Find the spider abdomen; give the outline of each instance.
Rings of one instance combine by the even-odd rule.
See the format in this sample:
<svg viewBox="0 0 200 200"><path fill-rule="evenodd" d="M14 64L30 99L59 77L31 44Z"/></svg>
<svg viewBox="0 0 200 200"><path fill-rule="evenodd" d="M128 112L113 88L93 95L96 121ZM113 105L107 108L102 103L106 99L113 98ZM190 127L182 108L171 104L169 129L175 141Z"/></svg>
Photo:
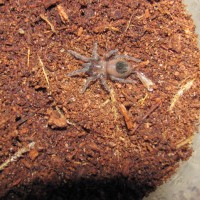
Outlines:
<svg viewBox="0 0 200 200"><path fill-rule="evenodd" d="M107 74L118 78L123 78L127 77L133 72L131 67L129 63L122 60L114 60L116 59L108 61L106 66L107 72Z"/></svg>

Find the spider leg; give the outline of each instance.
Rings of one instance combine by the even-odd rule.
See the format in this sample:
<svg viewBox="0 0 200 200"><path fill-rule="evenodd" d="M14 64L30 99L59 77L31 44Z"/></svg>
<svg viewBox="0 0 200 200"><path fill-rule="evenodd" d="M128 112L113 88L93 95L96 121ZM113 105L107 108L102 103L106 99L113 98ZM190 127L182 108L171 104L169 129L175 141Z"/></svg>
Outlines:
<svg viewBox="0 0 200 200"><path fill-rule="evenodd" d="M110 75L110 79L113 81L117 81L123 83L135 83L135 81L133 80L129 80L121 78L118 78Z"/></svg>
<svg viewBox="0 0 200 200"><path fill-rule="evenodd" d="M89 77L86 81L86 82L80 92L83 93L84 93L92 81L98 80L97 79L97 77Z"/></svg>
<svg viewBox="0 0 200 200"><path fill-rule="evenodd" d="M88 62L92 59L90 58L89 58L78 53L72 50L68 50L68 54L69 53L77 59L81 60L85 62Z"/></svg>
<svg viewBox="0 0 200 200"><path fill-rule="evenodd" d="M94 45L92 53L92 58L95 60L99 60L99 56L97 50L98 52L98 45L96 41L94 44Z"/></svg>
<svg viewBox="0 0 200 200"><path fill-rule="evenodd" d="M116 50L112 50L107 53L105 57L106 60L109 60L112 56L116 56L117 52L118 54L118 49L114 49Z"/></svg>
<svg viewBox="0 0 200 200"><path fill-rule="evenodd" d="M141 62L141 60L128 55L117 55L113 58L118 59L124 59L131 60L135 62L139 62L137 63Z"/></svg>
<svg viewBox="0 0 200 200"><path fill-rule="evenodd" d="M69 77L74 76L87 72L89 70L89 66L85 66L84 68L77 70L74 71L68 74Z"/></svg>
<svg viewBox="0 0 200 200"><path fill-rule="evenodd" d="M100 75L100 79L103 86L108 93L110 93L110 90L106 82L106 81L105 77L101 76Z"/></svg>
<svg viewBox="0 0 200 200"><path fill-rule="evenodd" d="M88 68L91 66L91 62L87 62L89 63L84 63L83 62L82 67L90 69Z"/></svg>

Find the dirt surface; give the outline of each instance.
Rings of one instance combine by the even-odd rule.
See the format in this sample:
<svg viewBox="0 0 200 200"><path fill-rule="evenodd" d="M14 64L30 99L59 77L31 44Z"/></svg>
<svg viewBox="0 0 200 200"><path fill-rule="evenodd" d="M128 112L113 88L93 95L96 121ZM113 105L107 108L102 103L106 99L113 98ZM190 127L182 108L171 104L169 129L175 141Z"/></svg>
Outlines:
<svg viewBox="0 0 200 200"><path fill-rule="evenodd" d="M200 53L198 49L193 23L185 11L181 0L172 1L164 0L159 1L105 0L95 1L46 0L42 1L14 0L8 1L0 0L0 135L0 199L140 199L154 189L174 173L179 161L187 159L193 151L188 147L198 123L200 86L199 73ZM81 68L82 62L75 59L66 52L71 49L87 56L91 55L94 42L98 42L101 57L111 49L119 49L121 54L126 54L141 59L140 64L132 63L136 70L142 72L155 83L152 93L135 77L136 84L125 84L108 80L108 84L111 89L110 94L105 91L99 82L94 83L83 94L79 93L87 76L67 77L71 71Z"/></svg>

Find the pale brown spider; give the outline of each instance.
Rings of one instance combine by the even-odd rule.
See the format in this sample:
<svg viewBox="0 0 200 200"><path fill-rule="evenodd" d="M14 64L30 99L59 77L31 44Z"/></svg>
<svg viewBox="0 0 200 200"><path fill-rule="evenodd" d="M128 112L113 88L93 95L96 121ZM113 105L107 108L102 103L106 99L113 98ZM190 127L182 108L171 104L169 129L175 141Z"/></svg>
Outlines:
<svg viewBox="0 0 200 200"><path fill-rule="evenodd" d="M97 51L98 47L98 45L95 41L94 46L92 53L92 57L87 57L80 54L74 51L70 50L67 51L77 59L84 61L85 63L82 64L83 69L76 70L67 75L70 76L75 76L84 73L88 75L89 76L87 79L85 84L81 90L81 93L84 93L91 83L99 79L100 79L101 83L107 92L110 92L110 90L108 86L107 87L106 79L110 79L113 81L118 81L124 83L135 83L133 82L135 81L126 79L129 75L133 73L138 73L134 71L133 72L133 67L131 67L130 63L129 63L124 60L131 60L138 63L142 60L126 55L118 55L118 50L112 50L107 53L103 58L103 59L100 58ZM141 74L136 74L142 76L143 76L142 72Z"/></svg>

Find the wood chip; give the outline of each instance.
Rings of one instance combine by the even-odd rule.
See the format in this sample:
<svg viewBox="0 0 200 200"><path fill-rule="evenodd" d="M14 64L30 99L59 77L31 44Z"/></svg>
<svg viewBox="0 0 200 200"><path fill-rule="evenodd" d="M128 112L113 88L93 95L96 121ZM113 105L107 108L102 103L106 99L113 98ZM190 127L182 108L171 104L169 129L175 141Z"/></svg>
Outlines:
<svg viewBox="0 0 200 200"><path fill-rule="evenodd" d="M132 121L133 121L129 113L123 104L119 104L119 107L121 112L124 117L126 125L129 130L133 128L133 126L134 126Z"/></svg>
<svg viewBox="0 0 200 200"><path fill-rule="evenodd" d="M61 116L58 112L57 110L51 110L49 111L48 112L49 116L50 116L48 121L48 125L53 129L60 128L66 128L68 124L66 119L63 115Z"/></svg>
<svg viewBox="0 0 200 200"><path fill-rule="evenodd" d="M11 183L11 186L14 187L18 185L19 185L20 181L21 183L21 178L18 179Z"/></svg>
<svg viewBox="0 0 200 200"><path fill-rule="evenodd" d="M83 27L80 27L78 30L77 35L80 36L82 35L83 31Z"/></svg>
<svg viewBox="0 0 200 200"><path fill-rule="evenodd" d="M69 22L69 19L67 14L65 10L62 6L63 5L57 5L58 12L63 23Z"/></svg>
<svg viewBox="0 0 200 200"><path fill-rule="evenodd" d="M29 158L33 161L38 157L39 153L36 149L34 149L30 151L28 155L29 155Z"/></svg>
<svg viewBox="0 0 200 200"><path fill-rule="evenodd" d="M46 9L47 9L51 6L53 6L58 3L61 3L61 0L43 0L43 3Z"/></svg>
<svg viewBox="0 0 200 200"><path fill-rule="evenodd" d="M180 34L175 34L171 36L170 41L170 45L171 49L177 53L180 53L182 49L181 36Z"/></svg>

